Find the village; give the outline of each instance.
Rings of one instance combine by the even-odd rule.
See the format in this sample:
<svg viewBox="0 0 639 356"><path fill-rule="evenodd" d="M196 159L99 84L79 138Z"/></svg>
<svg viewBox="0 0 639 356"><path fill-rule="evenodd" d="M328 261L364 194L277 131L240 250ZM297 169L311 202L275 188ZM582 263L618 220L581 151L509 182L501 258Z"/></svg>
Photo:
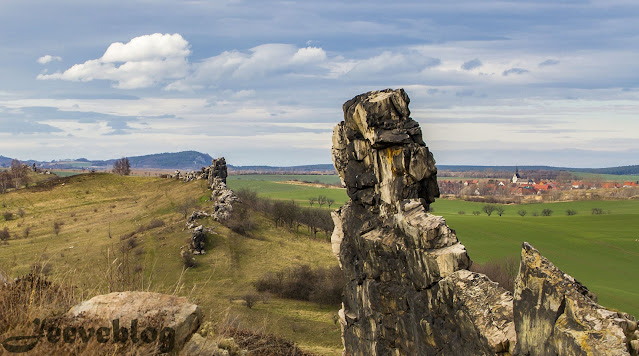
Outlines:
<svg viewBox="0 0 639 356"><path fill-rule="evenodd" d="M553 178L545 178L537 179L530 177L516 169L511 179L488 178L458 179L439 178L438 184L443 197L464 199L474 201L492 201L511 202L534 201L549 201L572 200L602 198L631 198L639 195L639 181L606 181L599 177L588 179L577 179L569 174L555 174Z"/></svg>

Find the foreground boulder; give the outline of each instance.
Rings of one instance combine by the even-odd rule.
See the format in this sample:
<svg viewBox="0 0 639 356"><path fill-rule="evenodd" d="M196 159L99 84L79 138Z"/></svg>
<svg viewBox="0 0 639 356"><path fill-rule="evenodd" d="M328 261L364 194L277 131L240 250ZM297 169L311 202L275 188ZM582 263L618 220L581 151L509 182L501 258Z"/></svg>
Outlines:
<svg viewBox="0 0 639 356"><path fill-rule="evenodd" d="M142 344L153 337L159 344L160 352L170 352L179 351L195 331L199 328L203 317L200 308L196 305L191 303L185 298L150 292L118 292L97 296L72 307L68 312L68 316L80 321L85 319L111 329L109 338L120 338L127 342Z"/></svg>

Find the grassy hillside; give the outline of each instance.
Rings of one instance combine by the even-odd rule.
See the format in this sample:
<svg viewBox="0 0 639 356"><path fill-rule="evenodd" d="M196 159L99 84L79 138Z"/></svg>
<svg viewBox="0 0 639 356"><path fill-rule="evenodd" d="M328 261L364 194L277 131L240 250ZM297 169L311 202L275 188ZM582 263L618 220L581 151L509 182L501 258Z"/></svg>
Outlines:
<svg viewBox="0 0 639 356"><path fill-rule="evenodd" d="M191 235L186 229L182 206L191 198L203 204L210 194L202 181L186 183L170 179L139 177L124 177L107 174L87 174L64 178L51 184L0 195L0 212L22 210L25 215L6 221L0 216L0 229L7 227L12 236L8 243L0 246L0 269L13 277L27 273L36 262L44 268L53 280L70 280L86 298L132 285L136 288L188 296L200 305L209 321L216 322L224 320L241 326L273 333L298 342L303 348L323 354L338 354L342 348L338 326L333 321L339 306L319 306L313 303L271 297L249 309L235 298L254 292L253 282L264 273L302 264L314 266L333 266L337 263L326 240L315 240L304 234L274 228L272 223L259 216L254 216L257 227L250 238L237 235L218 223L202 220L203 225L212 227L216 233L210 235L209 250L206 255L196 256L197 267L184 271L179 249ZM153 220L162 220L163 226L148 227ZM118 266L129 266L119 271ZM55 222L58 227L57 235L54 226Z"/></svg>

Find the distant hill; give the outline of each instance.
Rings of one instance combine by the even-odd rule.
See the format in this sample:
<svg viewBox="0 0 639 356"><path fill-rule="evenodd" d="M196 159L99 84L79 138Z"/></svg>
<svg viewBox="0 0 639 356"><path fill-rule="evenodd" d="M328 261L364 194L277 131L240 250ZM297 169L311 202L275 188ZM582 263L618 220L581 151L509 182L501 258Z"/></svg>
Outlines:
<svg viewBox="0 0 639 356"><path fill-rule="evenodd" d="M12 159L12 158L7 157L0 155L0 167L9 167L11 163Z"/></svg>
<svg viewBox="0 0 639 356"><path fill-rule="evenodd" d="M183 152L163 153L128 157L133 169L164 169L197 170L204 166L210 166L212 159L211 155L195 151L181 151ZM293 173L301 174L310 173L333 174L335 170L332 164L324 164L289 166L284 167L280 166L255 165L247 166L239 166L228 164L229 171L237 174L260 173L272 173L276 174ZM624 166L603 168L582 168L540 166L518 166L519 170L526 171L567 171L602 174L623 175L639 175L639 165ZM35 163L42 167L56 169L75 169L83 167L87 168L92 167L102 169L109 169L118 158L106 160L91 160L84 158L73 159L75 160L63 161L42 162L30 160L21 160L28 165ZM515 166L490 166L468 165L436 165L440 171L459 172L480 171L515 172ZM10 166L12 158L0 155L0 167L6 167Z"/></svg>
<svg viewBox="0 0 639 356"><path fill-rule="evenodd" d="M181 151L183 152L153 154L149 155L128 157L132 169L143 169L147 168L166 169L189 169L193 170L203 168L201 167L211 165L212 157L208 154L202 153L195 151ZM98 161L89 161L95 166L112 166L117 159L110 159L112 160Z"/></svg>

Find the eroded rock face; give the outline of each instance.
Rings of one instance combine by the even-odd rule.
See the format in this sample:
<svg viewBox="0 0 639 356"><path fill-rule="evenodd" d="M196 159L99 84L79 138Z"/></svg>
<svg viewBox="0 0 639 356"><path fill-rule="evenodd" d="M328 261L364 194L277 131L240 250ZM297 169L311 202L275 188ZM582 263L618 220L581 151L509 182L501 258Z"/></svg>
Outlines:
<svg viewBox="0 0 639 356"><path fill-rule="evenodd" d="M609 311L597 304L595 296L570 276L560 271L525 242L514 296L483 275L466 270L472 264L464 247L442 217L428 213L429 204L438 196L435 161L422 139L419 125L409 117L408 97L404 91L387 89L360 95L344 104L344 121L337 125L333 134L333 158L335 166L351 200L332 214L335 226L331 240L332 248L348 281L345 287L342 308L339 313L346 355L636 355L639 348L639 333L636 319L628 314Z"/></svg>
<svg viewBox="0 0 639 356"><path fill-rule="evenodd" d="M429 206L439 194L436 179L435 161L422 139L419 125L409 117L408 97L404 91L387 89L360 95L344 104L344 121L336 126L333 136L333 161L342 181L346 186L351 201L333 213L335 228L332 238L333 249L347 278L343 306L340 315L345 350L348 355L381 355L396 354L407 355L450 354L481 355L507 352L512 349L515 338L512 320L512 296L482 275L464 270L471 265L465 249L459 242L454 231L447 226L443 218L428 213ZM487 316L483 313L487 308L497 311Z"/></svg>
<svg viewBox="0 0 639 356"><path fill-rule="evenodd" d="M517 334L517 353L524 355L637 355L639 343L639 333L636 319L628 314L610 311L597 304L595 296L583 285L557 268L528 243L524 243L519 274L516 281L514 300L514 317Z"/></svg>

